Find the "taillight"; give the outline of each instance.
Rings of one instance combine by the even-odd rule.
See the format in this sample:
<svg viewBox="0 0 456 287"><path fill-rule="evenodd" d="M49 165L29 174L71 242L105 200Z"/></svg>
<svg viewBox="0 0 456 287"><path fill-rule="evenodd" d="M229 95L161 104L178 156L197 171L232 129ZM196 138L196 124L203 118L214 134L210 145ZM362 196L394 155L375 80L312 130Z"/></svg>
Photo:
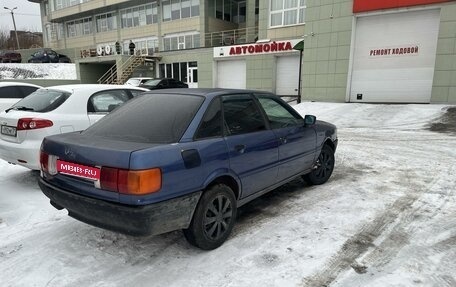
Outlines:
<svg viewBox="0 0 456 287"><path fill-rule="evenodd" d="M46 153L42 150L40 150L40 163L41 169L42 171L47 173L53 175L57 174L57 170L56 165L57 157L53 155L50 155Z"/></svg>
<svg viewBox="0 0 456 287"><path fill-rule="evenodd" d="M49 162L49 155L43 151L41 149L40 154L40 160L41 170L45 172L48 172Z"/></svg>
<svg viewBox="0 0 456 287"><path fill-rule="evenodd" d="M121 193L123 194L138 195L143 195L159 191L161 188L161 171L159 168L155 168L146 170L128 170L104 167L102 167L100 177L100 187L103 189Z"/></svg>
<svg viewBox="0 0 456 287"><path fill-rule="evenodd" d="M18 120L17 129L18 130L31 130L44 128L53 126L53 122L49 120L45 119L35 118L22 118Z"/></svg>

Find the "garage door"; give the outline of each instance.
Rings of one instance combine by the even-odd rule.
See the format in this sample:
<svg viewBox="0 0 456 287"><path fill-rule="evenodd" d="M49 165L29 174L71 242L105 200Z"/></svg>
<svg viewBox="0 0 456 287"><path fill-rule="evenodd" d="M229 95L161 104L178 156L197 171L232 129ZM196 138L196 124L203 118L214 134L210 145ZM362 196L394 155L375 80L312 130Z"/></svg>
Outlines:
<svg viewBox="0 0 456 287"><path fill-rule="evenodd" d="M299 65L299 56L286 56L282 57L277 57L276 72L276 94L281 96L290 95L298 95L298 91Z"/></svg>
<svg viewBox="0 0 456 287"><path fill-rule="evenodd" d="M216 87L221 88L233 88L246 89L246 64L245 60L231 60L229 61L217 61L217 83Z"/></svg>
<svg viewBox="0 0 456 287"><path fill-rule="evenodd" d="M415 103L429 103L431 95L438 35L439 31L439 10L420 11L361 17L357 18L355 45L350 98L350 102L392 102Z"/></svg>

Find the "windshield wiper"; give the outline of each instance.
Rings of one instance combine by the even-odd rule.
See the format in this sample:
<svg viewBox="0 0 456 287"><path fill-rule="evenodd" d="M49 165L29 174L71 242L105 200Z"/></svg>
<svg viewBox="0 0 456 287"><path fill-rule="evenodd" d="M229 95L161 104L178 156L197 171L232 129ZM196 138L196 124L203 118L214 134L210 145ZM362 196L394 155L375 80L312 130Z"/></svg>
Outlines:
<svg viewBox="0 0 456 287"><path fill-rule="evenodd" d="M15 109L13 110L29 111L34 111L34 109L32 108L27 107L23 106L13 106L13 107L6 109L5 112L8 113L9 111Z"/></svg>

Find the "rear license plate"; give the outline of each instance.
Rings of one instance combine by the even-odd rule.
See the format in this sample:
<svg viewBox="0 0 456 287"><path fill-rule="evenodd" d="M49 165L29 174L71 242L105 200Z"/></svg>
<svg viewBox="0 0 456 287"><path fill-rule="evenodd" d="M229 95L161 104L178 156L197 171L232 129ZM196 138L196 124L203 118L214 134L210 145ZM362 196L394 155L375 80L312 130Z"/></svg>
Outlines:
<svg viewBox="0 0 456 287"><path fill-rule="evenodd" d="M9 126L3 125L1 127L1 134L7 135L10 136L16 137L17 133L17 131L16 127Z"/></svg>
<svg viewBox="0 0 456 287"><path fill-rule="evenodd" d="M93 180L95 181L100 179L100 168L81 165L73 163L60 160L57 160L57 171L60 173L74 176L88 179Z"/></svg>

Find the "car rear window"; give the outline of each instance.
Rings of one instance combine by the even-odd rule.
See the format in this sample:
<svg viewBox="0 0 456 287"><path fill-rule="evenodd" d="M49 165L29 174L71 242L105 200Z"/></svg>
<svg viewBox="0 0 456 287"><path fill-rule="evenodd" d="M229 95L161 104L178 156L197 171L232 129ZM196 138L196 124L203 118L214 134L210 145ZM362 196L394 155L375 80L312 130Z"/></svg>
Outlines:
<svg viewBox="0 0 456 287"><path fill-rule="evenodd" d="M133 99L103 118L83 132L84 135L90 136L95 136L118 140L145 143L173 143L178 142L189 125L191 121L205 99L199 96L189 95L165 94L143 94L145 95Z"/></svg>
<svg viewBox="0 0 456 287"><path fill-rule="evenodd" d="M70 97L71 93L63 91L58 90L44 89L39 89L29 95L18 102L11 107L14 109L25 109L37 112L48 112L54 110L66 101Z"/></svg>

